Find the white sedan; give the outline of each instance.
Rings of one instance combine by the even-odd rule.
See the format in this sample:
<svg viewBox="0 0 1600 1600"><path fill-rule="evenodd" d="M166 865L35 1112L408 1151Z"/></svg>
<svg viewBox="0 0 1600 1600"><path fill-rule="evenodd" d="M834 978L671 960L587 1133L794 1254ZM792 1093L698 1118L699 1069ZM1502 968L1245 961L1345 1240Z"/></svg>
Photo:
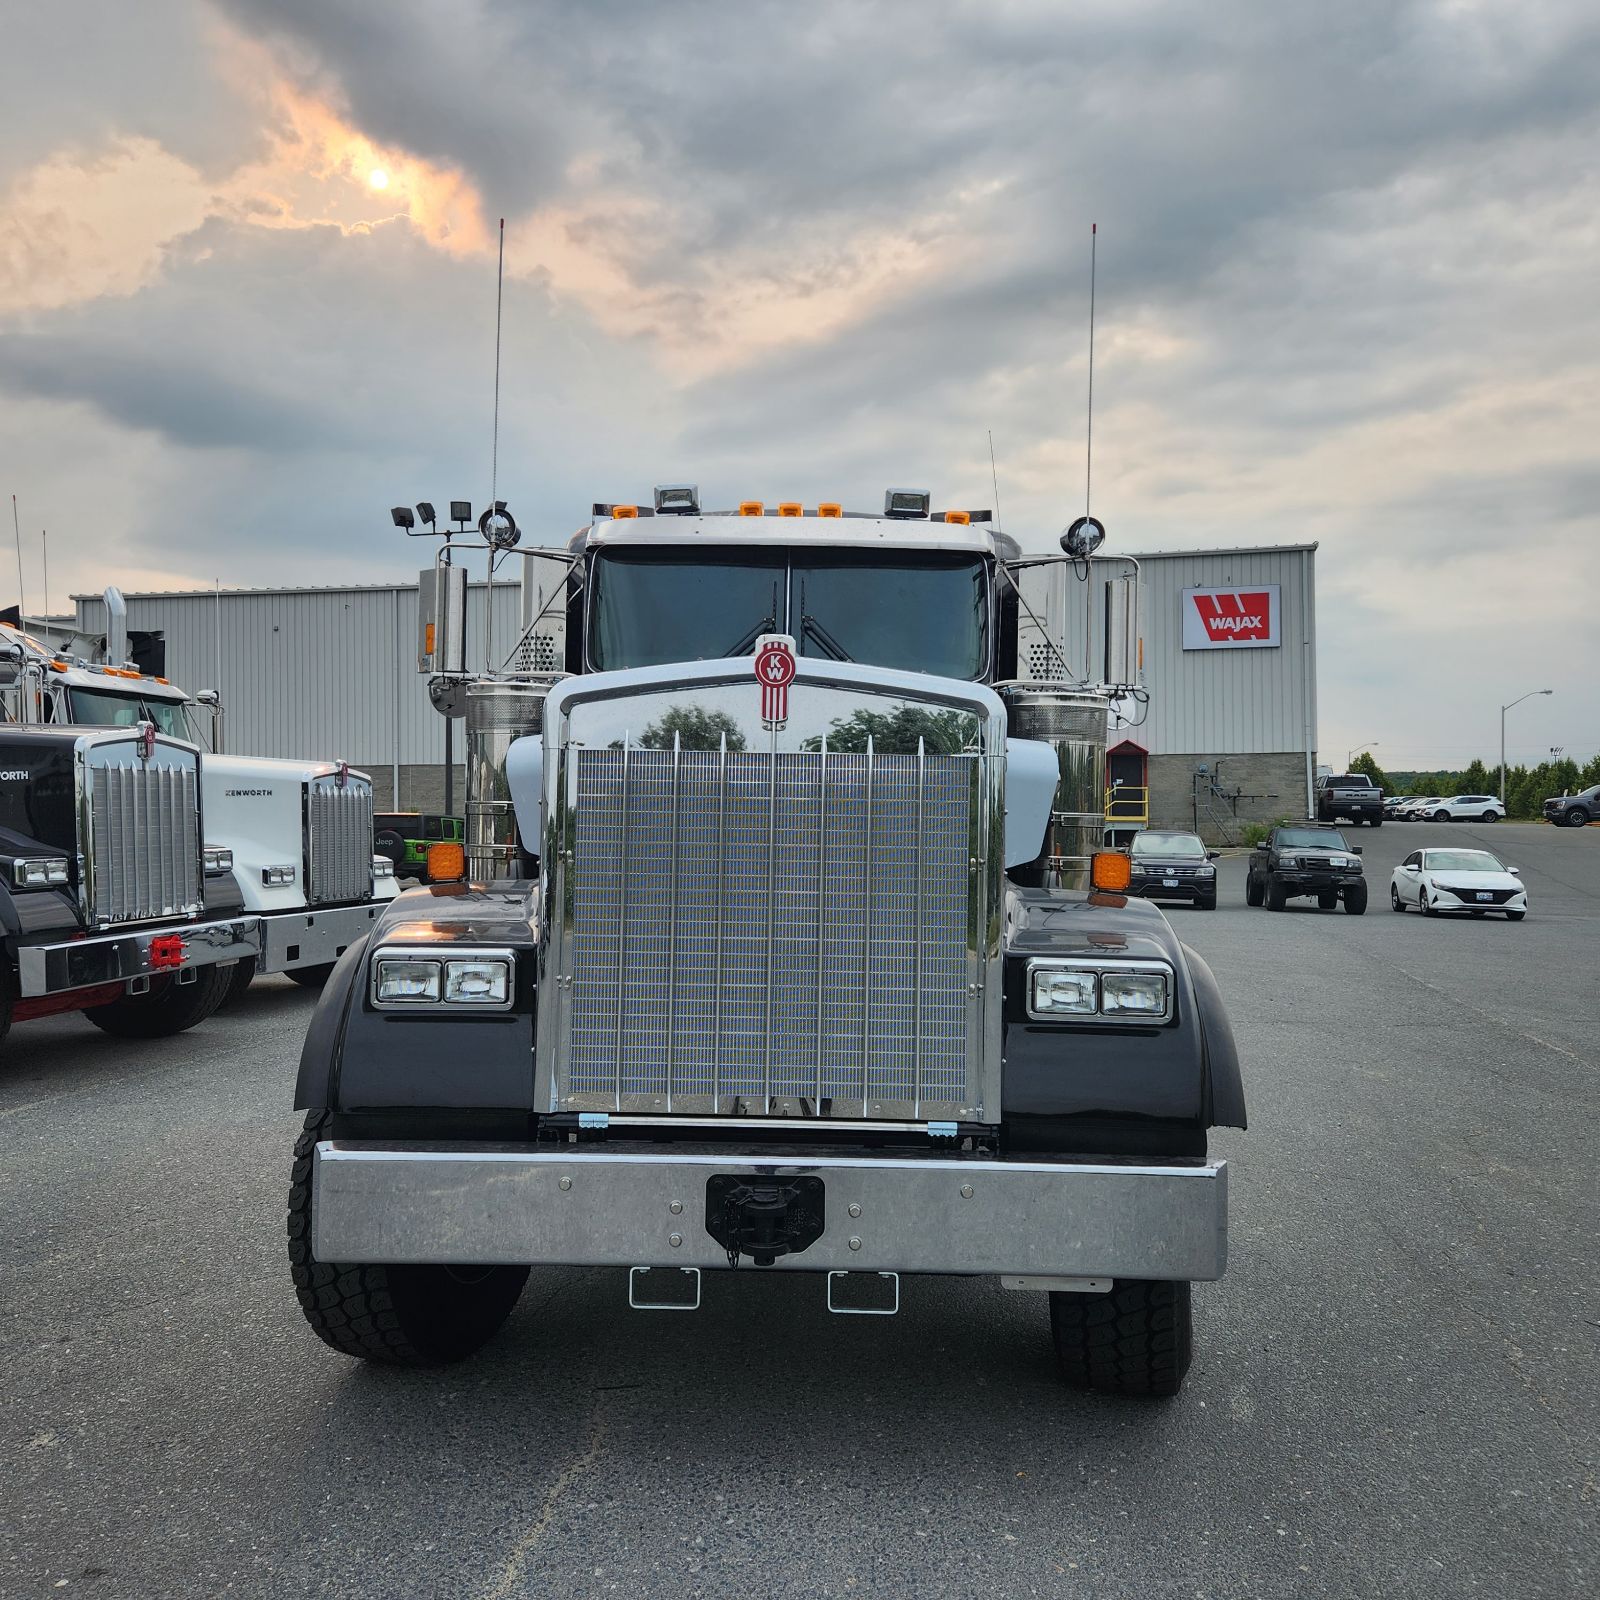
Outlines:
<svg viewBox="0 0 1600 1600"><path fill-rule="evenodd" d="M1494 822L1504 819L1505 806L1493 795L1471 794L1442 798L1434 801L1430 809L1423 810L1419 814L1436 821L1475 820Z"/></svg>
<svg viewBox="0 0 1600 1600"><path fill-rule="evenodd" d="M1507 867L1490 852L1472 849L1439 848L1414 851L1394 869L1391 882L1391 907L1397 913L1415 906L1427 917L1442 913L1503 914L1511 921L1521 921L1527 913L1527 893L1514 868Z"/></svg>

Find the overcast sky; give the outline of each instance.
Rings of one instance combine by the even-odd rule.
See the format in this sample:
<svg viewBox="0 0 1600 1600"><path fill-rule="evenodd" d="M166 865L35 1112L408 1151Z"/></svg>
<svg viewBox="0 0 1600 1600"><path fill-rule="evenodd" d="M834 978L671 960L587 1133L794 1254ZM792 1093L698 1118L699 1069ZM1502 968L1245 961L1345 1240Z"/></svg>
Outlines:
<svg viewBox="0 0 1600 1600"><path fill-rule="evenodd" d="M654 481L697 480L706 502L835 498L870 509L891 484L926 484L944 504L989 505L991 429L1005 526L1041 549L1082 509L1089 229L1100 224L1094 489L1113 550L1318 541L1321 746L1332 758L1370 738L1385 765L1435 767L1495 751L1502 701L1551 686L1510 715L1512 760L1600 750L1600 11L1591 0L1008 3L900 5L361 0L0 0L0 493L19 498L32 606L40 604L39 529L48 529L53 601L76 589L393 580L419 564L386 515L391 503L489 498L496 219L507 218L499 490L534 539L564 538L596 498L643 498Z"/></svg>

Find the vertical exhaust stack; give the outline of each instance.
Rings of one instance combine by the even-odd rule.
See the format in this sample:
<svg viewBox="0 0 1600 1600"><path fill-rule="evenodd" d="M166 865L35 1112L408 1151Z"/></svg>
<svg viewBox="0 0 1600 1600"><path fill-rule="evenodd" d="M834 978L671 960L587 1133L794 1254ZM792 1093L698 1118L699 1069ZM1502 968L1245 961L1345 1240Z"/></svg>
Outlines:
<svg viewBox="0 0 1600 1600"><path fill-rule="evenodd" d="M1091 887L1092 856L1104 847L1107 726L1112 697L1104 690L1073 684L1029 683L1005 686L1001 691L1006 703L1010 730L1016 737L1043 741L1056 751L1060 778L1042 854L1026 873L1040 887L1086 890Z"/></svg>
<svg viewBox="0 0 1600 1600"><path fill-rule="evenodd" d="M559 675L548 676L515 680L486 678L470 683L466 689L467 773L466 840L469 880L486 884L500 878L518 877L518 834L512 799L506 775L506 756L514 739L542 734L544 701ZM523 841L531 853L539 848L539 840Z"/></svg>
<svg viewBox="0 0 1600 1600"><path fill-rule="evenodd" d="M119 588L110 585L104 591L103 597L107 614L105 656L107 664L122 667L128 663L129 643L126 602Z"/></svg>

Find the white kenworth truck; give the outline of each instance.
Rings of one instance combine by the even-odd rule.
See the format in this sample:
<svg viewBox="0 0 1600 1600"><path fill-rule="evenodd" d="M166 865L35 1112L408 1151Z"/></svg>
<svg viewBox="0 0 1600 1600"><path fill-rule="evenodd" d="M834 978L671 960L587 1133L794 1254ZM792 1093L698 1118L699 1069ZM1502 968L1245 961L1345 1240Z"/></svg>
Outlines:
<svg viewBox="0 0 1600 1600"><path fill-rule="evenodd" d="M1219 1278L1226 1256L1226 1165L1207 1156L1208 1129L1246 1124L1238 1057L1216 981L1152 905L1088 887L1086 839L1097 847L1108 690L1034 676L1028 662L1063 668L1017 575L1039 567L977 512L934 512L924 493L891 492L883 515L785 505L706 514L688 485L641 506L601 505L560 558L559 582L535 583L548 551L527 563L524 636L510 660L549 667L469 685L469 851L495 875L403 893L338 964L310 1023L296 1089L307 1122L294 1154L288 1225L292 1278L309 1324L335 1350L377 1361L416 1365L463 1358L502 1326L535 1264L625 1267L628 1302L639 1309L693 1309L704 1272L734 1269L815 1273L830 1310L892 1312L901 1274L985 1275L1046 1297L1062 1375L1072 1385L1130 1395L1172 1395L1191 1362L1191 1283ZM493 743L519 717L524 736Z"/></svg>
<svg viewBox="0 0 1600 1600"><path fill-rule="evenodd" d="M236 963L223 1005L236 998L257 975L281 973L302 986L320 987L341 953L363 936L398 889L392 862L373 853L373 795L371 778L339 761L294 761L221 754L202 748L216 736L196 713L201 704L164 676L145 671L129 657L125 604L115 589L105 591L109 625L105 639L78 637L58 642L0 624L0 711L8 723L54 727L131 729L146 721L164 735L202 745L200 775L209 844L227 848L247 912L260 919L260 951Z"/></svg>

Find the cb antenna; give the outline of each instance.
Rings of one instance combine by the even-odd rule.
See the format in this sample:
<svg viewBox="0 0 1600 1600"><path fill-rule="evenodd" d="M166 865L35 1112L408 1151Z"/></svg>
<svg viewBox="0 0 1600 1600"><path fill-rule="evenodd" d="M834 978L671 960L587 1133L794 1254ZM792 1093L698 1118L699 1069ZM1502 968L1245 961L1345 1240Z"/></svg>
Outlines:
<svg viewBox="0 0 1600 1600"><path fill-rule="evenodd" d="M498 506L497 493L498 421L499 409L503 297L504 217L499 219L499 233L497 278L495 361L492 437L491 492L488 517L492 524ZM491 547L487 560L485 673L491 670L493 651L493 585L496 551Z"/></svg>
<svg viewBox="0 0 1600 1600"><path fill-rule="evenodd" d="M997 529L1002 528L999 491L992 432L992 428L988 432L988 439L995 506L995 521Z"/></svg>
<svg viewBox="0 0 1600 1600"><path fill-rule="evenodd" d="M20 538L20 528L16 495L12 493L12 504L18 573L19 593L18 609L19 621L25 628L25 616L26 610L23 575L23 565Z"/></svg>

